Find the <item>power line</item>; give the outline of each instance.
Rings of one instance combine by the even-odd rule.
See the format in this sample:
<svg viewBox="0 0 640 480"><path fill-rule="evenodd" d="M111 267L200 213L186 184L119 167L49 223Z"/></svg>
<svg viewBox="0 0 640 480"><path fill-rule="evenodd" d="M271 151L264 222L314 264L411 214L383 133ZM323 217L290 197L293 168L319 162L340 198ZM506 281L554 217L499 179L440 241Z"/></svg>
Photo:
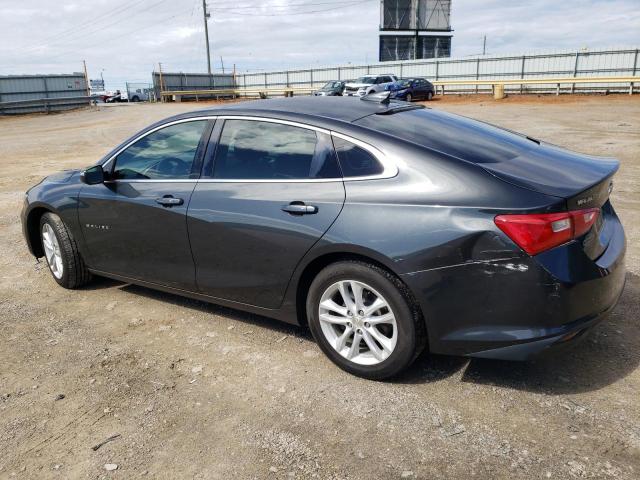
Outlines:
<svg viewBox="0 0 640 480"><path fill-rule="evenodd" d="M301 12L294 12L286 13L282 12L266 14L256 13L243 13L236 11L233 7L229 8L220 9L217 11L224 13L230 13L234 15L258 17L267 17L276 16L280 17L284 16L305 15L328 12L366 3L379 0L356 0L358 1L346 2L348 3L343 2L338 6L324 9Z"/></svg>
<svg viewBox="0 0 640 480"><path fill-rule="evenodd" d="M213 6L220 7L226 10L247 9L263 9L267 8L272 9L296 7L310 7L324 5L344 5L345 1L337 1L333 1L323 2L311 2L283 4L269 4L247 5L241 5L231 6L227 3L212 2L208 5Z"/></svg>
<svg viewBox="0 0 640 480"><path fill-rule="evenodd" d="M76 27L75 31L71 31L65 35L61 35L57 40L54 37L54 41L40 44L26 49L19 52L20 56L22 56L26 53L30 53L41 48L63 44L74 41L76 41L81 37L86 37L105 30L115 25L137 17L129 16L125 19L116 18L113 22L106 24L101 23L100 26L89 32L83 32L81 31L89 27L92 22L86 23L84 27ZM147 0L139 0L123 9L120 9L117 13L112 11L112 17L114 13L117 16L125 11L138 5ZM145 8L151 8L159 5L169 0L159 0ZM107 15L99 19L99 22L102 22Z"/></svg>

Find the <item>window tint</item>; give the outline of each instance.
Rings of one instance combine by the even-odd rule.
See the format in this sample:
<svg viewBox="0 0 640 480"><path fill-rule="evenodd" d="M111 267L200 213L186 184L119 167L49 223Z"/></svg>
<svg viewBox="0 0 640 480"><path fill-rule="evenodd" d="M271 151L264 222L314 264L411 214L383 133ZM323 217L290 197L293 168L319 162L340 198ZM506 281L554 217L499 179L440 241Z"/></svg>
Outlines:
<svg viewBox="0 0 640 480"><path fill-rule="evenodd" d="M116 156L113 174L114 179L188 179L191 175L193 163L199 142L207 122L206 120L201 120L181 123L163 128L142 138Z"/></svg>
<svg viewBox="0 0 640 480"><path fill-rule="evenodd" d="M384 169L378 160L370 153L366 150L340 138L334 137L333 141L335 146L343 176L346 177L355 177L377 175L383 173Z"/></svg>
<svg viewBox="0 0 640 480"><path fill-rule="evenodd" d="M329 136L325 134L304 128L275 123L251 120L226 120L216 152L213 178L232 179L266 179L277 180L319 178L340 178L340 174Z"/></svg>

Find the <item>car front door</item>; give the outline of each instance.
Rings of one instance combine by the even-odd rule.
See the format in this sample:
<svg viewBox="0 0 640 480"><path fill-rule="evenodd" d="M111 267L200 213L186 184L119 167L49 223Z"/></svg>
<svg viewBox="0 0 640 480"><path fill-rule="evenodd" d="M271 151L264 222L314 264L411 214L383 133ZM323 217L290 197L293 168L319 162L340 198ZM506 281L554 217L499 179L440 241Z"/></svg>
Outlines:
<svg viewBox="0 0 640 480"><path fill-rule="evenodd" d="M422 99L426 96L426 92L422 81L418 79L419 80L414 80L412 83L412 87L413 95L415 99Z"/></svg>
<svg viewBox="0 0 640 480"><path fill-rule="evenodd" d="M216 143L215 158L208 159L203 177L196 186L188 213L188 229L196 266L198 287L202 293L219 298L266 308L279 308L294 269L303 256L323 235L340 213L345 199L345 190L329 132L303 125L273 120L228 117L223 124L219 120L211 140Z"/></svg>
<svg viewBox="0 0 640 480"><path fill-rule="evenodd" d="M154 130L140 138L122 150L104 165L107 180L103 184L83 186L80 192L79 218L90 257L88 262L92 269L104 272L184 289L195 290L195 269L187 233L186 214L190 199L200 173L204 148L203 135L211 131L212 124L206 118L177 122Z"/></svg>

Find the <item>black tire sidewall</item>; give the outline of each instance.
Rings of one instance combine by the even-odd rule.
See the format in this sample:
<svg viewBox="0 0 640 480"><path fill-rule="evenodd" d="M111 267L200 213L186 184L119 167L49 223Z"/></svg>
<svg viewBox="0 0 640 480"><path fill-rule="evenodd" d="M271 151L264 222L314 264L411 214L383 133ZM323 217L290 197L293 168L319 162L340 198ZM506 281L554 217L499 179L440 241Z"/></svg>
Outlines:
<svg viewBox="0 0 640 480"><path fill-rule="evenodd" d="M39 230L40 241L42 242L42 230L44 225L47 224L51 227L58 242L60 250L63 266L63 274L61 278L57 278L52 271L46 256L44 260L48 267L52 277L58 284L66 288L69 288L70 280L71 266L69 262L69 253L67 247L67 242L65 242L63 237L66 235L66 231L61 233L60 229L65 228L60 218L56 214L48 213L41 217L40 221Z"/></svg>
<svg viewBox="0 0 640 480"><path fill-rule="evenodd" d="M390 274L376 266L358 262L340 262L327 267L319 273L312 283L308 294L306 307L309 326L314 337L320 348L329 358L333 362L344 370L352 374L369 379L380 380L392 377L407 367L414 360L419 343L415 323L415 314L406 297L400 290ZM381 294L386 299L395 315L398 333L396 346L392 354L380 364L370 366L357 364L342 357L329 343L321 329L318 317L319 300L326 289L334 283L347 279L360 281L369 285Z"/></svg>
<svg viewBox="0 0 640 480"><path fill-rule="evenodd" d="M413 98L412 94L408 93L406 97L406 101L409 102L410 102L414 99Z"/></svg>

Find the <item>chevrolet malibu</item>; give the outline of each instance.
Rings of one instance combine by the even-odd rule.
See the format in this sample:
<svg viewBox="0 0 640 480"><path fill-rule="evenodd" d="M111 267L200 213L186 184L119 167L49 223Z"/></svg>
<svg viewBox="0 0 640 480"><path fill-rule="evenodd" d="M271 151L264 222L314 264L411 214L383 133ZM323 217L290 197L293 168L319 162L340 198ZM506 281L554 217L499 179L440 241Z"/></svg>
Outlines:
<svg viewBox="0 0 640 480"><path fill-rule="evenodd" d="M516 360L524 360L583 336L614 307L624 286L625 234L609 198L618 161L570 152L542 141L473 120L416 105L372 98L303 97L249 102L178 115L155 124L134 135L84 171L68 171L50 176L27 192L22 213L23 230L30 251L36 258L45 257L54 280L64 288L80 288L99 275L255 313L308 327L324 353L343 370L371 379L385 379L405 369L425 348L433 353Z"/></svg>

